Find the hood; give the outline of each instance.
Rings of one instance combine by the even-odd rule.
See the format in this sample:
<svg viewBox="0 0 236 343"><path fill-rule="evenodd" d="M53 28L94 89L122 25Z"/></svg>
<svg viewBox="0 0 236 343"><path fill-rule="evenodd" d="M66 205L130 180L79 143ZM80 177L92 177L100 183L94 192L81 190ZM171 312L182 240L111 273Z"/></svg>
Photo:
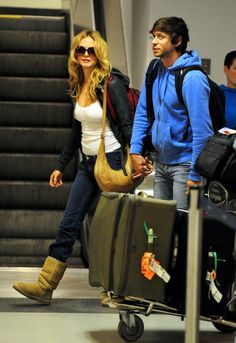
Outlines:
<svg viewBox="0 0 236 343"><path fill-rule="evenodd" d="M122 81L125 85L125 86L129 87L130 83L130 80L128 76L124 74L118 69L114 67L112 67L111 74L113 76L117 77L122 80ZM96 93L100 92L103 87L104 81L104 80L99 84L97 85L96 89Z"/></svg>
<svg viewBox="0 0 236 343"><path fill-rule="evenodd" d="M129 87L130 81L129 77L121 72L121 71L114 67L113 67L111 71L111 74L121 79L127 87Z"/></svg>
<svg viewBox="0 0 236 343"><path fill-rule="evenodd" d="M172 66L167 69L172 70L173 70L182 68L190 66L196 66L194 65L201 66L202 66L201 59L197 52L198 51L193 50L191 51L187 51L176 60Z"/></svg>

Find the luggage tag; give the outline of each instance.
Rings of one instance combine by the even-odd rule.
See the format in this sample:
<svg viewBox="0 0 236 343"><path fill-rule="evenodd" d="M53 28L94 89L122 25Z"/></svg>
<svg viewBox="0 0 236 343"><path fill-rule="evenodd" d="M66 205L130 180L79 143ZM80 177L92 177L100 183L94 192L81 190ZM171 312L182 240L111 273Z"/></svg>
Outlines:
<svg viewBox="0 0 236 343"><path fill-rule="evenodd" d="M151 280L155 274L165 281L167 283L169 282L170 278L170 276L165 269L161 266L160 262L155 259L155 255L151 252L153 247L154 238L157 238L152 228L148 228L145 222L144 223L144 228L146 232L148 239L148 248L149 252L145 252L142 258L141 263L141 271L147 279Z"/></svg>
<svg viewBox="0 0 236 343"><path fill-rule="evenodd" d="M214 300L219 304L222 299L223 295L222 294L217 288L215 284L216 274L214 270L211 272L207 271L206 280L209 284L209 300L210 298L210 294L211 294Z"/></svg>
<svg viewBox="0 0 236 343"><path fill-rule="evenodd" d="M218 303L221 301L223 296L216 286L217 281L216 279L217 261L217 256L216 252L211 251L210 250L208 254L210 262L214 264L214 268L212 265L211 271L207 271L206 280L209 284L209 300L210 298L210 294L211 294L214 300Z"/></svg>
<svg viewBox="0 0 236 343"><path fill-rule="evenodd" d="M170 278L170 276L165 269L161 266L159 262L153 258L149 260L151 261L150 262L149 269L155 273L162 279L167 283L169 282Z"/></svg>
<svg viewBox="0 0 236 343"><path fill-rule="evenodd" d="M221 134L228 135L235 134L236 132L236 130L235 129L227 128L229 127L225 127L221 128L218 132L223 133Z"/></svg>
<svg viewBox="0 0 236 343"><path fill-rule="evenodd" d="M141 266L141 271L144 276L149 280L151 280L155 274L155 272L150 269L149 268L150 263L150 259L154 257L154 255L150 252L145 252L143 256L142 255Z"/></svg>

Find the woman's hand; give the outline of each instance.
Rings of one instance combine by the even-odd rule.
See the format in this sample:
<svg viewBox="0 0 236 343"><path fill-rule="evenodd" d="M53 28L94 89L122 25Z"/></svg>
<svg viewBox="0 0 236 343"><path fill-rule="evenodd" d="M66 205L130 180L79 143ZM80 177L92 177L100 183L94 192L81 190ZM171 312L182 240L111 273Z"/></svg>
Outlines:
<svg viewBox="0 0 236 343"><path fill-rule="evenodd" d="M137 178L141 176L145 176L149 175L152 172L153 168L152 163L146 156L145 159L142 155L136 154L131 154L131 156L133 167L135 171L133 174L133 179Z"/></svg>
<svg viewBox="0 0 236 343"><path fill-rule="evenodd" d="M63 185L62 179L63 173L58 170L54 170L50 176L50 180L49 183L51 187L59 187Z"/></svg>

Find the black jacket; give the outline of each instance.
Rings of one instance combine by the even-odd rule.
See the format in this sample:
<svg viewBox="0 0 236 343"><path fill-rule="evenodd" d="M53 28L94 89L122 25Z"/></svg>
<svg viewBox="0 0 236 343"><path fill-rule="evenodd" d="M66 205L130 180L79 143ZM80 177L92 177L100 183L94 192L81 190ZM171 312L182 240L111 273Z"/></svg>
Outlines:
<svg viewBox="0 0 236 343"><path fill-rule="evenodd" d="M113 68L112 73L112 80L110 84L110 96L113 106L116 110L117 117L115 122L111 117L110 112L107 106L107 117L110 123L111 129L115 137L122 146L130 143L132 131L132 122L127 94L127 88L129 85L129 78L118 71L117 69ZM66 166L75 154L79 148L82 153L81 144L81 123L73 118L72 127L68 145L64 148L61 154L58 159L55 169L59 170L64 173ZM102 88L103 84L99 84L96 90L98 99L102 107L103 99Z"/></svg>

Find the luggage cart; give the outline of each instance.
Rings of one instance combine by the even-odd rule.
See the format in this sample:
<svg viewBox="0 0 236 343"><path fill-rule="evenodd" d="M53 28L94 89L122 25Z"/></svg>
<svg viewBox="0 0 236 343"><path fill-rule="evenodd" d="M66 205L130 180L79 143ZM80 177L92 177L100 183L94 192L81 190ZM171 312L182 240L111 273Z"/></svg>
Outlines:
<svg viewBox="0 0 236 343"><path fill-rule="evenodd" d="M219 316L205 316L199 315L199 300L200 296L199 292L200 274L200 259L194 257L200 255L201 232L202 228L200 207L197 209L200 211L191 210L191 206L200 206L199 195L200 190L198 189L197 199L190 201L192 196L193 200L196 195L191 195L195 192L192 189L190 193L189 228L188 248L193 253L188 255L187 280L188 288L186 303L186 313L179 313L177 309L155 301L131 296L125 297L123 302L116 302L112 299L108 304L110 308L119 310L119 317L118 332L121 338L128 342L133 342L138 340L142 335L144 331L144 325L142 320L139 315L149 316L156 313L177 316L184 320L186 317L186 323L185 342L189 342L193 343L198 342L199 328L199 320L210 321L221 333L232 333L236 331L236 303L235 286L233 282L232 287L232 298L227 304L223 313ZM205 202L204 210L211 211L219 210ZM228 219L232 229L236 230L235 225L235 220L230 216ZM190 275L190 270L195 272Z"/></svg>
<svg viewBox="0 0 236 343"><path fill-rule="evenodd" d="M163 314L175 316L180 317L181 320L185 320L186 316L185 314L180 314L176 309L172 308L160 303L147 300L141 298L129 297L129 299L123 303L115 303L113 302L109 304L109 308L118 309L119 311L119 317L118 332L121 338L128 342L132 342L136 341L143 335L144 329L144 325L142 320L139 315L148 316L152 314ZM236 331L236 317L231 319L225 319L222 317L215 318L211 317L200 316L199 319L200 320L211 322L215 327L217 329L223 333L232 333ZM235 298L234 300L234 304L232 303L229 305L235 305Z"/></svg>

